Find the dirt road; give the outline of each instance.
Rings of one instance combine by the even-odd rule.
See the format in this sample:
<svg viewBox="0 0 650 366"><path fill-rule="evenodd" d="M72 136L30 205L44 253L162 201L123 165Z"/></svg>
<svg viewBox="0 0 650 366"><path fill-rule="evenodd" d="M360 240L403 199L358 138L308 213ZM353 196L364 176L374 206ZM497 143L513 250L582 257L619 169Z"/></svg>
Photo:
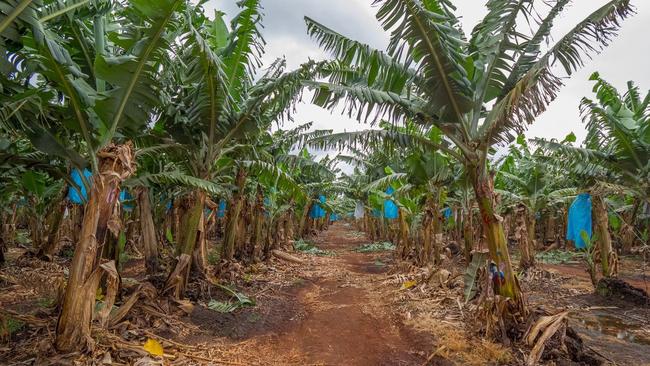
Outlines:
<svg viewBox="0 0 650 366"><path fill-rule="evenodd" d="M305 314L304 318L275 340L278 350L291 349L304 356L308 362L317 364L338 365L421 365L424 360L414 349L414 341L418 336L386 315L390 313L381 308L387 305L371 295L372 288L365 286L372 284L372 278L385 270L385 266L376 264L372 255L357 253L351 250L365 241L350 237L350 232L341 225L336 225L321 236L318 245L321 249L331 251L333 255L325 258L321 265L330 270L319 271L318 277L308 279L310 283L298 292L296 300L304 306Z"/></svg>
<svg viewBox="0 0 650 366"><path fill-rule="evenodd" d="M389 266L381 261L389 259L391 253L358 253L354 249L369 242L344 224L336 224L313 241L317 247L327 252L325 256L301 255L308 263L296 269L296 278L293 286L274 291L275 295L261 300L259 306L240 312L227 321L214 322L214 312L200 312L192 315L193 323L203 330L214 330L212 336L225 336L237 342L231 346L245 348L246 356L232 358L227 360L246 364L355 365L423 365L431 351L432 339L402 324L390 306L390 299L382 297L372 290L381 285Z"/></svg>

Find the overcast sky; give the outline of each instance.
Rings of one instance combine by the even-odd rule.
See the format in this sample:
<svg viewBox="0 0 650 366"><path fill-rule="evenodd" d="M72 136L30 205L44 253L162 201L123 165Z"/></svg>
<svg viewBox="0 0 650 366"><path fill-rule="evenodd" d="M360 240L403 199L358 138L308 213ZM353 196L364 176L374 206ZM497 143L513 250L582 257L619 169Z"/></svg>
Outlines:
<svg viewBox="0 0 650 366"><path fill-rule="evenodd" d="M650 89L650 41L650 0L631 0L637 8L637 14L625 21L619 36L612 44L569 79L556 100L529 128L527 137L562 138L573 130L581 141L585 134L578 112L579 100L584 96L591 96L592 83L587 79L592 72L599 71L604 78L619 88L623 88L628 80L633 80L644 90ZM263 35L267 42L266 54L263 59L267 65L275 58L285 56L289 67L294 68L309 58L319 60L328 58L307 35L303 17L307 15L347 36L383 50L388 41L388 34L381 29L375 17L376 8L371 6L372 0L262 0L265 13ZM313 121L316 129L332 129L336 131L365 129L370 127L336 113L332 114L310 104L307 96L295 115L295 124ZM556 40L586 16L607 2L607 0L575 0L557 21L553 34ZM463 28L466 35L485 14L484 0L455 0L456 14L462 17ZM213 9L221 10L231 17L237 13L236 0L210 0L205 6L211 15Z"/></svg>

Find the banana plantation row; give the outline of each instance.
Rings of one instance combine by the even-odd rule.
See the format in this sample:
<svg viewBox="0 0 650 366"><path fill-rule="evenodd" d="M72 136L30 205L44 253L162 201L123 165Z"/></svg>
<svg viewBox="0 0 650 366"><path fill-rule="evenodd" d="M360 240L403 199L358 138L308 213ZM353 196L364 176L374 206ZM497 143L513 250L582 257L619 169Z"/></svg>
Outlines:
<svg viewBox="0 0 650 366"><path fill-rule="evenodd" d="M116 295L126 247L142 251L150 278L161 278L158 295L183 298L191 281L213 281L235 261L251 263L268 259L274 252L326 228L331 218L355 213L357 225L372 239L389 239L398 245L398 256L421 266L439 265L445 249L462 252L468 265L484 246L488 250L493 287L482 290L506 301L507 306L493 308L506 323L523 323L528 313L508 248L508 237L516 241L521 271L535 265L535 253L549 246L566 248L567 208L578 193L590 193L595 234L586 238L593 278L616 276L618 252L630 252L648 244L650 191L650 94L643 95L632 83L621 93L594 73L594 98L579 103L588 135L580 148L572 134L563 141L527 140L522 133L559 93L564 75L570 75L615 38L621 21L635 12L629 0L611 0L553 43L550 29L569 1L488 1L487 16L469 33L463 33L453 5L447 0L376 0L378 20L391 37L385 52L346 37L307 17L307 32L333 59L307 62L289 71L283 58L263 67L262 11L259 0L239 1L240 11L228 25L220 12L208 18L202 5L181 0L81 1L0 1L0 48L3 52L0 117L1 243L3 250L27 241L33 254L45 260L58 255L68 237L74 252L56 331L56 347L64 352L90 347L92 319L106 326ZM357 132L311 131L311 123L288 130L276 129L289 120L307 89L314 104L375 125L373 129ZM316 159L307 149L341 150L335 158ZM99 286L106 294L102 310L93 313ZM397 219L384 216L386 201L396 206ZM337 163L352 164L353 174L342 174ZM519 26L521 17L529 18L532 28ZM207 248L207 240L220 242L217 249Z"/></svg>

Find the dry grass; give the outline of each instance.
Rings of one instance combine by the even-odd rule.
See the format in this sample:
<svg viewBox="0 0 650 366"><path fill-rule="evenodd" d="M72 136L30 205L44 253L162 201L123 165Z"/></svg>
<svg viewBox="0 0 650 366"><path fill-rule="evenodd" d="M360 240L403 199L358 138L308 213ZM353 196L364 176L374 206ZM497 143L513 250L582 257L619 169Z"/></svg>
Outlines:
<svg viewBox="0 0 650 366"><path fill-rule="evenodd" d="M507 364L512 363L513 357L510 350L502 345L490 341L469 336L459 323L450 323L440 319L429 313L423 313L407 321L407 324L418 330L432 335L436 343L434 349L435 356L444 358L458 365L470 365Z"/></svg>

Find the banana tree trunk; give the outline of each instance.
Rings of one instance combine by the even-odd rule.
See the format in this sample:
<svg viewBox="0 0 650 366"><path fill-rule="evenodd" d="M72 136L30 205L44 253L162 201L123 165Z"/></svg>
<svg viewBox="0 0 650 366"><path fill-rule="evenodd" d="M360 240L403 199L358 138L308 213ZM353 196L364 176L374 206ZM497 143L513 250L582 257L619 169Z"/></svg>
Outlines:
<svg viewBox="0 0 650 366"><path fill-rule="evenodd" d="M461 220L460 215L458 208L454 207L452 213L452 217L454 220L454 227L451 229L453 233L453 241L457 243L461 242L460 241L461 235L461 229L459 224Z"/></svg>
<svg viewBox="0 0 650 366"><path fill-rule="evenodd" d="M119 259L119 251L117 247L119 234L123 227L122 221L119 210L114 203L111 207L107 207L107 205L102 205L99 207L100 211L100 220L97 227L97 239L100 247L96 254L97 256L96 262L101 262L102 258L115 259ZM104 256L106 252L111 254L110 255ZM111 222L109 226L109 221Z"/></svg>
<svg viewBox="0 0 650 366"><path fill-rule="evenodd" d="M204 212L206 194L202 191L196 191L191 194L189 205L189 209L184 212L184 217L182 217L181 222L183 223L182 228L182 233L179 237L183 239L179 242L179 250L180 254L185 254L190 255L193 253L200 235L198 232L202 230L201 225Z"/></svg>
<svg viewBox="0 0 650 366"><path fill-rule="evenodd" d="M204 209L201 214L197 228L197 234L194 248L192 254L192 263L191 267L193 271L201 277L205 277L207 272L207 267L208 263L207 258L207 239L206 222L206 218Z"/></svg>
<svg viewBox="0 0 650 366"><path fill-rule="evenodd" d="M261 259L261 255L264 243L263 233L264 215L264 198L261 186L258 185L257 190L255 204L253 210L253 216L254 214L252 231L253 231L251 240L252 248L252 260L255 262L259 262ZM268 253L264 253L265 255Z"/></svg>
<svg viewBox="0 0 650 366"><path fill-rule="evenodd" d="M435 265L441 264L441 249L443 232L443 228L442 221L439 214L439 208L437 202L441 201L438 195L438 199L433 201L432 212L432 225L433 235L432 239L433 255L433 261Z"/></svg>
<svg viewBox="0 0 650 366"><path fill-rule="evenodd" d="M103 237L109 217L112 212L119 195L121 182L132 174L135 168L134 164L132 143L121 145L109 145L97 153L99 160L99 171L93 176L93 183L85 209L79 241L75 249L61 312L56 329L56 349L65 352L78 351L88 347L92 341L90 330L94 307L97 288L101 279L100 263L98 259L99 246L98 239Z"/></svg>
<svg viewBox="0 0 650 366"><path fill-rule="evenodd" d="M472 253L474 240L473 233L474 235L473 222L471 206L468 208L463 208L463 213L464 211L463 228L464 252L467 265L471 262Z"/></svg>
<svg viewBox="0 0 650 366"><path fill-rule="evenodd" d="M250 214L251 210L249 200L244 196L237 226L236 233L235 237L236 237L234 253L235 257L243 259L247 256L247 253L253 252L247 249L250 244L248 232L249 232L250 222Z"/></svg>
<svg viewBox="0 0 650 366"><path fill-rule="evenodd" d="M397 241L400 245L402 250L402 257L405 258L410 254L412 248L411 247L409 239L409 230L404 211L400 208L398 212L398 228Z"/></svg>
<svg viewBox="0 0 650 366"><path fill-rule="evenodd" d="M73 204L70 213L70 226L69 224L70 230L71 238L74 243L78 243L80 240L81 229L83 221L85 206Z"/></svg>
<svg viewBox="0 0 650 366"><path fill-rule="evenodd" d="M286 249L291 248L291 243L293 239L294 233L294 219L293 202L290 203L291 207L288 211L284 223L284 238L285 242L284 245Z"/></svg>
<svg viewBox="0 0 650 366"><path fill-rule="evenodd" d="M432 226L433 216L431 206L431 199L427 199L427 207L424 216L422 225L423 229L422 236L423 245L421 257L421 265L426 265L430 262L434 235Z"/></svg>
<svg viewBox="0 0 650 366"><path fill-rule="evenodd" d="M547 242L547 231L550 216L550 212L546 211L540 211L540 221L538 227L537 226L536 238L539 237L539 240L536 241L536 246L538 250L544 250L546 246Z"/></svg>
<svg viewBox="0 0 650 366"><path fill-rule="evenodd" d="M621 229L622 234L621 237L621 241L622 253L630 253L632 247L633 247L635 239L635 222L639 209L641 205L642 201L635 198L633 206L632 211L626 216Z"/></svg>
<svg viewBox="0 0 650 366"><path fill-rule="evenodd" d="M280 241L280 235L279 237L281 222L282 221L278 220L275 222L268 222L267 225L268 229L267 242L265 246L265 252L264 254L267 259L271 256L271 251L278 249L278 245Z"/></svg>
<svg viewBox="0 0 650 366"><path fill-rule="evenodd" d="M243 192L246 179L246 172L241 168L237 171L236 182L238 189L231 202L228 218L224 235L224 240L222 254L222 258L230 261L234 259L235 251L235 242L239 225L240 216L243 206L244 197Z"/></svg>
<svg viewBox="0 0 650 366"><path fill-rule="evenodd" d="M306 224L305 237L308 237L312 235L316 227L317 223L317 219L309 217L308 216Z"/></svg>
<svg viewBox="0 0 650 366"><path fill-rule="evenodd" d="M263 232L265 236L263 247L264 253L264 258L270 258L271 255L271 251L277 247L277 243L279 228L278 229L279 222L274 222L270 221L268 222L264 222L263 225L264 227Z"/></svg>
<svg viewBox="0 0 650 366"><path fill-rule="evenodd" d="M520 267L523 269L527 269L534 266L534 258L533 245L531 245L531 237L529 234L529 209L522 205L517 210L515 235L520 249Z"/></svg>
<svg viewBox="0 0 650 366"><path fill-rule="evenodd" d="M544 232L544 236L545 238L543 242L544 245L549 242L556 242L557 237L556 239L555 231L557 223L556 220L555 212L553 211L549 211Z"/></svg>
<svg viewBox="0 0 650 366"><path fill-rule="evenodd" d="M594 194L592 197L592 213L594 220L594 227L597 238L597 242L600 250L602 273L604 277L616 276L615 269L616 255L612 248L612 242L608 224L608 215L603 198L599 195Z"/></svg>
<svg viewBox="0 0 650 366"><path fill-rule="evenodd" d="M528 236L529 236L528 241L531 248L531 253L534 257L535 250L537 249L538 245L536 238L536 232L537 228L536 221L536 213L529 209L528 208L527 213L526 221Z"/></svg>
<svg viewBox="0 0 650 366"><path fill-rule="evenodd" d="M111 216L111 223L107 226L111 227L106 232L102 254L104 259L114 260L117 268L121 268L122 263L121 262L123 254L129 241L133 242L133 236L135 235L132 224L135 220L130 217L131 214L116 207Z"/></svg>
<svg viewBox="0 0 650 366"><path fill-rule="evenodd" d="M175 242L180 242L181 228L181 218L183 214L183 208L181 207L182 199L176 199L173 203L172 210L171 215L172 213L172 222L171 226L172 230L172 236Z"/></svg>
<svg viewBox="0 0 650 366"><path fill-rule="evenodd" d="M197 258L195 254L195 248L199 248L203 244L199 242L205 238L202 235L203 228L201 227L206 196L203 191L195 191L183 198L179 210L181 213L179 230L177 237L177 244L176 253L178 257L175 268L168 277L166 283L164 292L172 292L175 297L179 298L183 296L189 279L190 272L193 268L201 273L205 268L205 264L201 262L202 258Z"/></svg>
<svg viewBox="0 0 650 366"><path fill-rule="evenodd" d="M149 274L155 274L158 270L158 242L152 212L148 188L143 187L138 190L137 197L140 222L141 235L145 260L146 272Z"/></svg>
<svg viewBox="0 0 650 366"><path fill-rule="evenodd" d="M58 209L55 209L48 229L48 234L47 238L41 246L37 254L37 257L42 258L52 258L56 252L57 247L59 239L59 230L62 224L65 213L68 206L67 200L64 197L59 204Z"/></svg>
<svg viewBox="0 0 650 366"><path fill-rule="evenodd" d="M369 224L370 218L366 209L364 207L364 213L363 222L362 224L363 230L369 237L371 236Z"/></svg>
<svg viewBox="0 0 650 366"><path fill-rule="evenodd" d="M370 212L366 208L366 211L365 216L367 221L366 222L367 233L371 241L375 241L376 239L376 232L374 218L370 216Z"/></svg>
<svg viewBox="0 0 650 366"><path fill-rule="evenodd" d="M562 207L562 209L559 216L560 221L560 225L558 225L558 231L555 235L559 238L560 244L563 250L567 250L567 245L566 234L568 222L568 217L569 215L567 211L566 207Z"/></svg>
<svg viewBox="0 0 650 366"><path fill-rule="evenodd" d="M496 204L496 197L494 189L492 177L488 175L484 168L475 167L470 166L468 170L473 185L476 198L479 207L482 224L483 232L486 237L490 258L496 265L499 271L503 273L503 279L497 281L498 285L495 289L495 292L501 295L512 299L519 306L523 308L523 300L520 287L515 277L503 228L502 220L497 214L495 210Z"/></svg>
<svg viewBox="0 0 650 366"><path fill-rule="evenodd" d="M119 269L119 259L120 251L118 245L118 237L111 235L107 235L103 241L101 257L99 260L105 259L109 260L112 259L116 261L116 265L117 265Z"/></svg>
<svg viewBox="0 0 650 366"><path fill-rule="evenodd" d="M124 219L125 221L125 228L126 244L124 245L129 245L133 248L135 252L139 253L142 248L140 244L140 238L142 237L140 219L140 210L134 209L130 211L123 210L125 211Z"/></svg>
<svg viewBox="0 0 650 366"><path fill-rule="evenodd" d="M41 216L37 212L33 212L30 216L28 221L29 225L30 235L32 243L32 248L41 248L43 241L43 220ZM36 207L37 203L35 197L30 200L32 207Z"/></svg>
<svg viewBox="0 0 650 366"><path fill-rule="evenodd" d="M313 204L310 198L303 208L303 210L299 226L299 235L303 238L307 236L307 229L309 217L309 213L311 209Z"/></svg>

